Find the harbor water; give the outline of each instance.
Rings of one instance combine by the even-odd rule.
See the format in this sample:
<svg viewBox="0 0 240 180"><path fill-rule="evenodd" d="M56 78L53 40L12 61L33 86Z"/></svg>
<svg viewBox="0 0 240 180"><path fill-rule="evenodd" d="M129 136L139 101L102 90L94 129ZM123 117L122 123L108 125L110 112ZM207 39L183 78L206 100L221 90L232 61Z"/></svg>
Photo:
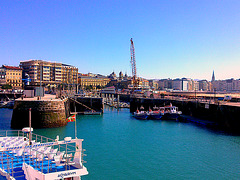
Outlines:
<svg viewBox="0 0 240 180"><path fill-rule="evenodd" d="M84 180L106 179L123 180L135 180L176 179L240 179L240 137L227 134L190 123L185 123L163 120L137 120L133 118L128 109L121 109L118 111L113 108L105 107L104 115L78 115L76 123L77 125L77 137L84 139L83 146L87 155L83 159L88 162L85 164L90 174L81 178ZM59 128L39 129L34 129L34 133L53 138L59 135L61 139L66 136L70 136L75 137L74 122L69 122L67 126ZM0 109L1 116L0 119L0 128L5 130L10 128L12 110L6 109Z"/></svg>

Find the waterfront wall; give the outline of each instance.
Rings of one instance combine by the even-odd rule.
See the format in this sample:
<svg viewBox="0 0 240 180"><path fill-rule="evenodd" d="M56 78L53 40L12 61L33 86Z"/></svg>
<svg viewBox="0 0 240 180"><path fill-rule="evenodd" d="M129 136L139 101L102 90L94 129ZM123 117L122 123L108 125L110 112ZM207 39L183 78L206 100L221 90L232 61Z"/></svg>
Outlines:
<svg viewBox="0 0 240 180"><path fill-rule="evenodd" d="M171 103L176 106L180 108L178 109L183 112L184 115L189 115L198 118L214 122L218 124L222 129L233 132L240 133L240 107L236 106L231 106L217 103L215 104L211 104L205 102L191 101L181 101L177 100L161 99L136 98L135 98L131 98L130 103L130 112L134 112L138 108L139 110L142 105L146 111L150 108L152 109L155 106L160 107L165 105L169 105Z"/></svg>
<svg viewBox="0 0 240 180"><path fill-rule="evenodd" d="M15 100L12 117L11 123L11 127L15 129L20 129L24 127L28 127L29 125L29 110L31 107L31 111L32 127L35 128L41 128L58 127L65 126L67 123L66 118L69 116L70 112L70 103L68 99L48 100L40 101L42 100L25 100L17 99L19 100Z"/></svg>

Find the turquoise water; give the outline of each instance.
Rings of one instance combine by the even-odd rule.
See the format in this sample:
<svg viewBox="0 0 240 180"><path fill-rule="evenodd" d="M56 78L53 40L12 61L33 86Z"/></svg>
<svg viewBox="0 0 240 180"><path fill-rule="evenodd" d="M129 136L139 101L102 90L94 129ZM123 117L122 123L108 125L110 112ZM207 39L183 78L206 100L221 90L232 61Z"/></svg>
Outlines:
<svg viewBox="0 0 240 180"><path fill-rule="evenodd" d="M81 177L83 180L98 179L123 179L135 180L156 179L240 179L240 136L233 136L214 131L188 123L182 123L170 121L137 120L132 117L128 109L123 109L119 111L111 108L105 108L105 113L101 116L87 116L81 115L77 116L77 127L78 138L84 138L83 146L86 151L87 156L83 158L88 162L84 165L88 168L89 175ZM70 122L66 127L34 130L35 133L54 138L58 135L62 138L65 136L70 136L74 137L74 122ZM0 109L1 114L0 129L10 129L11 110L5 109Z"/></svg>

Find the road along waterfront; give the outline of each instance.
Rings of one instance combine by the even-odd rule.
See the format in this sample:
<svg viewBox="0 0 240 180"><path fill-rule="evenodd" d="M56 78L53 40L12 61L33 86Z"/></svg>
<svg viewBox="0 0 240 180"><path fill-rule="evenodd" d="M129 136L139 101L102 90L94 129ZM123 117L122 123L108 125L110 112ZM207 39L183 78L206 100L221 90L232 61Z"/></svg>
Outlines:
<svg viewBox="0 0 240 180"><path fill-rule="evenodd" d="M104 114L100 116L92 115L77 115L77 137L84 139L83 146L86 150L87 156L83 158L88 162L84 165L88 168L89 175L82 177L83 180L92 179L173 179L240 179L240 137L226 134L189 123L184 123L171 121L151 120L137 120L133 118L128 109L121 109L118 111L114 108L105 107ZM67 126L58 128L39 129L35 129L34 133L49 137L54 139L57 133L62 138L66 136L70 136L75 137L74 130L74 123L70 122ZM0 109L1 116L0 121L0 129L10 129L11 117L12 110L6 109Z"/></svg>

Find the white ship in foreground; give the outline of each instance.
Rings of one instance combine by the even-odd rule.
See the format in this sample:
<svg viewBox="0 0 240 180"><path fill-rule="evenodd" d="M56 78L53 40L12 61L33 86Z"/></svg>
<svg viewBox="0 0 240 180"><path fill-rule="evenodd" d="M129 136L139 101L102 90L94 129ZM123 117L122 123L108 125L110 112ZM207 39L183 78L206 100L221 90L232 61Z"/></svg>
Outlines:
<svg viewBox="0 0 240 180"><path fill-rule="evenodd" d="M73 139L70 137L66 137L61 142L58 137L54 140L46 137L31 133L32 128L25 128L22 130L18 130L0 131L0 176L7 178L5 179L28 180L46 180L65 179L80 180L82 175L87 175L88 173L87 169L83 165L83 161L82 157L84 156L82 147L82 143L83 139Z"/></svg>

